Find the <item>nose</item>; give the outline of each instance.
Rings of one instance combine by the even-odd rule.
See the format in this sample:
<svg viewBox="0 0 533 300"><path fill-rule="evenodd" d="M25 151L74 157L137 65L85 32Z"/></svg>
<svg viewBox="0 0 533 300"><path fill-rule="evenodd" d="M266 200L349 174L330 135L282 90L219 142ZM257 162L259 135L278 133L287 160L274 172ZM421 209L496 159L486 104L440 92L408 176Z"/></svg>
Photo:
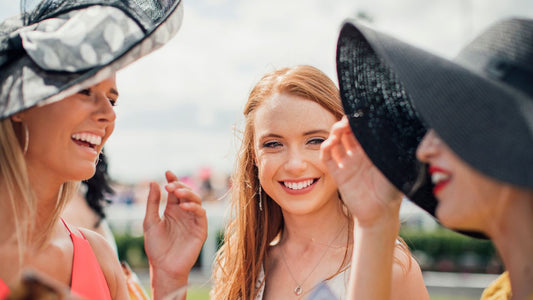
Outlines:
<svg viewBox="0 0 533 300"><path fill-rule="evenodd" d="M110 123L114 122L116 118L116 114L112 104L107 96L103 93L99 93L94 96L96 97L95 102L96 107L94 115L98 122Z"/></svg>
<svg viewBox="0 0 533 300"><path fill-rule="evenodd" d="M420 143L417 149L416 154L418 160L422 162L428 163L431 158L439 151L439 147L442 143L440 138L432 128L426 134Z"/></svg>
<svg viewBox="0 0 533 300"><path fill-rule="evenodd" d="M307 163L303 154L301 150L299 149L292 149L288 152L288 156L287 161L285 165L285 169L289 172L294 173L292 174L297 174L304 171L307 167Z"/></svg>

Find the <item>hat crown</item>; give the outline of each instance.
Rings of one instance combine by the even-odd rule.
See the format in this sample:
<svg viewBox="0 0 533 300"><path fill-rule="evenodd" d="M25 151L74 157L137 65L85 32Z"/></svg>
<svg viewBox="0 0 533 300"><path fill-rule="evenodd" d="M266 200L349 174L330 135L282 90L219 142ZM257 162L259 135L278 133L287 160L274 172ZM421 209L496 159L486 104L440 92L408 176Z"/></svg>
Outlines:
<svg viewBox="0 0 533 300"><path fill-rule="evenodd" d="M13 114L38 104L43 105L58 101L108 77L124 67L162 46L172 38L180 28L183 16L183 6L179 0L21 0L23 13L0 23L0 120Z"/></svg>
<svg viewBox="0 0 533 300"><path fill-rule="evenodd" d="M137 21L145 30L151 27L155 23L159 22L168 13L170 6L176 1L158 0L44 0L33 6L29 3L33 1L23 1L22 4L24 23L26 25L37 23L45 19L57 16L73 10L79 9L90 6L97 5L113 6L127 13Z"/></svg>
<svg viewBox="0 0 533 300"><path fill-rule="evenodd" d="M458 157L475 170L500 182L526 188L533 189L533 157L530 152L533 147L533 20L514 18L501 21L490 27L465 47L453 62L398 40L361 24L348 22L344 25L339 36L337 48L337 71L343 105L353 131L362 147L377 168L399 189L422 208L434 215L437 202L432 192L431 178L428 174L426 165L417 163L415 152L427 128L432 128Z"/></svg>
<svg viewBox="0 0 533 300"><path fill-rule="evenodd" d="M501 21L494 24L481 34L463 49L456 58L455 61L467 68L485 77L499 81L501 81L517 90L523 92L533 99L533 20L529 19L521 19L515 18Z"/></svg>

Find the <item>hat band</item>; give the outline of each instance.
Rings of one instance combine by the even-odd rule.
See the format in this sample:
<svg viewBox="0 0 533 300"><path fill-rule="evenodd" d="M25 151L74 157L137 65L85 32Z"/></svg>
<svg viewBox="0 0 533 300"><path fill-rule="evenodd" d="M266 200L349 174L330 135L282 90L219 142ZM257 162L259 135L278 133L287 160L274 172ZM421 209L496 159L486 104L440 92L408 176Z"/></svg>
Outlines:
<svg viewBox="0 0 533 300"><path fill-rule="evenodd" d="M499 58L495 58L488 63L486 70L488 75L492 78L501 81L514 88L526 94L531 98L533 98L533 72L528 69L505 60Z"/></svg>
<svg viewBox="0 0 533 300"><path fill-rule="evenodd" d="M133 45L143 38L144 34L141 28L121 10L115 7L97 5L78 11L72 11L54 18L47 19L23 28L11 35L1 42L6 49L0 52L0 66L7 63L26 53L41 69L49 71L70 72L78 72L108 64L116 57L125 52Z"/></svg>

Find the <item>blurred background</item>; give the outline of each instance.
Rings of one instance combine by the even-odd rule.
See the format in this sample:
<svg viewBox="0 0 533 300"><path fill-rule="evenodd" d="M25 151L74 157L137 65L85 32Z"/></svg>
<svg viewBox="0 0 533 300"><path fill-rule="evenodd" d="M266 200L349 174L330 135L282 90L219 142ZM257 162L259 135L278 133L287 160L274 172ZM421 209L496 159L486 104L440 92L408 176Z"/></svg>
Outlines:
<svg viewBox="0 0 533 300"><path fill-rule="evenodd" d="M191 278L190 299L207 299L211 263L222 234L226 209L226 193L231 184L229 177L232 171L242 121L241 112L250 90L263 74L277 68L302 64L310 64L322 70L336 82L335 61L336 38L345 18L358 18L383 31L446 58L453 58L463 46L490 23L508 16L533 17L533 0L340 0L332 1L310 0L190 0L184 0L185 13L181 31L166 46L119 72L117 78L120 97L116 110L118 118L115 131L105 148L115 193L107 210L108 220L117 240L120 258L128 261L147 285L147 265L143 250L141 225L149 180L163 183L165 170L172 170L202 195L209 218L209 236ZM501 263L490 242L471 239L443 229L426 214L405 200L402 209L402 235L423 269L425 281L433 299L479 299L482 289L502 271ZM19 13L18 1L0 0L0 19Z"/></svg>

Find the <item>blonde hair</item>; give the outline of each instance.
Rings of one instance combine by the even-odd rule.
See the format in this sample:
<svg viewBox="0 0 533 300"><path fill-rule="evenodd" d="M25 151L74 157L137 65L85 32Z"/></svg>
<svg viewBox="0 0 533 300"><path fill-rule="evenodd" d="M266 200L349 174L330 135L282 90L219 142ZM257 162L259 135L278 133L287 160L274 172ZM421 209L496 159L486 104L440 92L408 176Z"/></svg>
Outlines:
<svg viewBox="0 0 533 300"><path fill-rule="evenodd" d="M19 263L23 264L23 258L22 253L27 245L31 242L41 246L48 239L51 229L57 220L66 202L73 194L77 188L78 182L70 182L64 183L60 192L52 217L46 224L40 224L47 234L40 236L38 240L30 241L31 235L36 225L34 222L36 215L36 197L29 181L26 164L23 151L16 134L13 125L14 125L10 118L6 118L0 121L0 179L6 188L5 199L7 199L12 210L15 222L15 233L17 238L19 254Z"/></svg>
<svg viewBox="0 0 533 300"><path fill-rule="evenodd" d="M334 115L336 119L340 120L344 114L338 90L335 84L321 71L311 66L302 65L289 68L279 69L264 75L251 91L244 109L245 122L241 146L237 157L236 168L232 178L231 210L233 215L225 230L224 242L216 257L213 272L214 287L211 294L211 299L253 299L257 292L256 285L260 271L266 256L269 245L283 229L284 223L281 208L266 193L258 194L259 182L253 145L254 135L254 112L264 101L274 95L283 93L308 99L319 104ZM351 216L347 212L347 217L350 222L349 235L352 231L353 225ZM257 205L260 196L263 200L263 210L259 210ZM344 261L341 268L348 263L350 254L346 253Z"/></svg>

